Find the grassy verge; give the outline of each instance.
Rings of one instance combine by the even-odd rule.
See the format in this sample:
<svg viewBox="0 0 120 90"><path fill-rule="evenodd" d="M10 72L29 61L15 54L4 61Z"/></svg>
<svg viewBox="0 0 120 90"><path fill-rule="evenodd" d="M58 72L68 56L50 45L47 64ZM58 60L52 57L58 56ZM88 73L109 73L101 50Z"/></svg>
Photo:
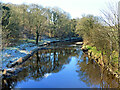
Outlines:
<svg viewBox="0 0 120 90"><path fill-rule="evenodd" d="M102 51L97 49L97 47L88 45L83 45L82 49L83 48L88 50L88 57L95 60L97 63L104 67L106 67L110 69L110 70L113 74L117 74L117 77L120 72L118 70L118 52L116 51L112 51L111 55L109 55L105 52L107 51Z"/></svg>

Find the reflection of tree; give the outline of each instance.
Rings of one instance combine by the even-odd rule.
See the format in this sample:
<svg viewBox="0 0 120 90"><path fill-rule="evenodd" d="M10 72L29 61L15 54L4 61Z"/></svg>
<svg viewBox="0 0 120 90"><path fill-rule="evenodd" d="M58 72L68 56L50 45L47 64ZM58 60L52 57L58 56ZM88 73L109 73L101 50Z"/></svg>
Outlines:
<svg viewBox="0 0 120 90"><path fill-rule="evenodd" d="M22 70L23 71L17 74L17 75L7 79L4 79L2 80L3 84L3 88L14 88L17 82L26 81L30 79L36 80L39 81L44 78L47 73L56 73L63 69L64 69L64 65L70 63L70 59L69 58L70 56L74 56L83 58L83 61L77 63L80 68L76 71L79 75L81 81L85 82L88 86L95 87L99 87L97 86L108 88L106 87L111 87L116 88L118 84L116 79L110 74L108 74L108 71L101 69L99 67L95 62L91 60L87 60L87 55L83 54L84 55L80 55L80 50L77 49L64 47L65 48L59 47L60 48L55 48L47 50L42 50L34 54L35 55L28 60L22 65L21 66L26 68Z"/></svg>
<svg viewBox="0 0 120 90"><path fill-rule="evenodd" d="M3 88L7 87L10 88L10 87L14 88L14 87L17 82L26 81L29 79L37 80L38 81L44 78L45 74L50 73L56 73L63 69L65 64L68 64L70 61L69 57L72 56L76 56L77 54L76 50L74 50L71 48L60 48L62 49L57 48L53 48L53 49L46 50L42 50L34 54L34 56L32 57L23 64L22 67L27 67L21 71L23 72L18 73L17 75L12 77L8 79L3 79Z"/></svg>
<svg viewBox="0 0 120 90"><path fill-rule="evenodd" d="M81 68L79 68L81 69L76 71L79 72L80 78L80 79L88 85L90 86L93 85L91 84L96 85L100 83L100 78L99 80L100 74L100 72L98 72L99 70L96 66L95 64L88 63L88 65L84 59L83 62L78 63Z"/></svg>
<svg viewBox="0 0 120 90"><path fill-rule="evenodd" d="M81 81L85 82L88 86L92 87L96 87L100 86L102 88L103 87L104 88L108 88L112 87L113 88L117 88L118 84L117 79L113 76L110 74L108 74L108 71L101 68L94 62L92 60L88 60L88 62L86 62L87 60L86 59L87 57L86 56L84 57L82 62L78 62L77 64L78 64L80 68L75 72L78 72L78 74L80 78Z"/></svg>

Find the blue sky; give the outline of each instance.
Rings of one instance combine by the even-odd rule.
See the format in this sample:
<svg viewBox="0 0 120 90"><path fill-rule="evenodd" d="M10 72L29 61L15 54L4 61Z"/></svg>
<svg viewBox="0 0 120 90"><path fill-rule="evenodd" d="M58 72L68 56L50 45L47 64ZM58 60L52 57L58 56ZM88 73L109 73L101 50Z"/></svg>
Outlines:
<svg viewBox="0 0 120 90"><path fill-rule="evenodd" d="M69 13L70 13L71 17L74 18L81 17L83 13L84 14L92 14L96 16L100 16L101 12L99 11L105 8L107 3L109 2L120 1L120 0L0 0L1 1L5 3L9 3L7 2L15 4L20 4L24 3L28 4L32 3L39 4L45 7L48 6L52 7L56 7L56 6L60 8Z"/></svg>

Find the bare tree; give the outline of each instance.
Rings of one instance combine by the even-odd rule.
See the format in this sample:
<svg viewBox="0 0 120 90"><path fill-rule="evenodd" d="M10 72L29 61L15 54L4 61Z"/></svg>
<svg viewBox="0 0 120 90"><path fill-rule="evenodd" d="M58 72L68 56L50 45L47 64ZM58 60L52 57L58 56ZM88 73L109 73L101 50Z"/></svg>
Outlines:
<svg viewBox="0 0 120 90"><path fill-rule="evenodd" d="M119 48L119 52L118 63L118 67L119 65L118 70L120 73L120 0L118 3L118 18L119 16L118 21L118 35L119 41L118 39ZM120 87L120 77L119 79L119 89ZM120 75L119 74L119 76L120 76Z"/></svg>
<svg viewBox="0 0 120 90"><path fill-rule="evenodd" d="M101 11L103 15L102 17L104 22L106 25L107 26L109 26L109 29L107 29L108 31L108 35L110 39L109 38L110 42L111 50L111 55L112 53L112 46L113 48L112 42L115 42L117 46L117 48L116 48L119 54L118 59L118 70L120 73L120 2L110 2L112 3L108 3L108 6L106 10L101 10ZM120 79L119 82L120 84Z"/></svg>

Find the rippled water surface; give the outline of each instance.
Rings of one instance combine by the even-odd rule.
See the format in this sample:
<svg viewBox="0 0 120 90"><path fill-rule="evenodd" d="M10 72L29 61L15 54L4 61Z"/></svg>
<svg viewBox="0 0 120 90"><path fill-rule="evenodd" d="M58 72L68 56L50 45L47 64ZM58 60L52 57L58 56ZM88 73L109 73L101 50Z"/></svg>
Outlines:
<svg viewBox="0 0 120 90"><path fill-rule="evenodd" d="M36 53L28 60L23 64L18 67L24 67L24 69L16 75L11 77L12 78L3 79L3 88L97 88L101 87L106 88L110 87L112 88L116 88L118 87L118 83L116 78L109 73L108 71L104 70L101 69L93 60L89 60L86 54L83 53L80 48L82 46L77 46L73 43L59 43L47 47L52 49L38 51L37 53Z"/></svg>

